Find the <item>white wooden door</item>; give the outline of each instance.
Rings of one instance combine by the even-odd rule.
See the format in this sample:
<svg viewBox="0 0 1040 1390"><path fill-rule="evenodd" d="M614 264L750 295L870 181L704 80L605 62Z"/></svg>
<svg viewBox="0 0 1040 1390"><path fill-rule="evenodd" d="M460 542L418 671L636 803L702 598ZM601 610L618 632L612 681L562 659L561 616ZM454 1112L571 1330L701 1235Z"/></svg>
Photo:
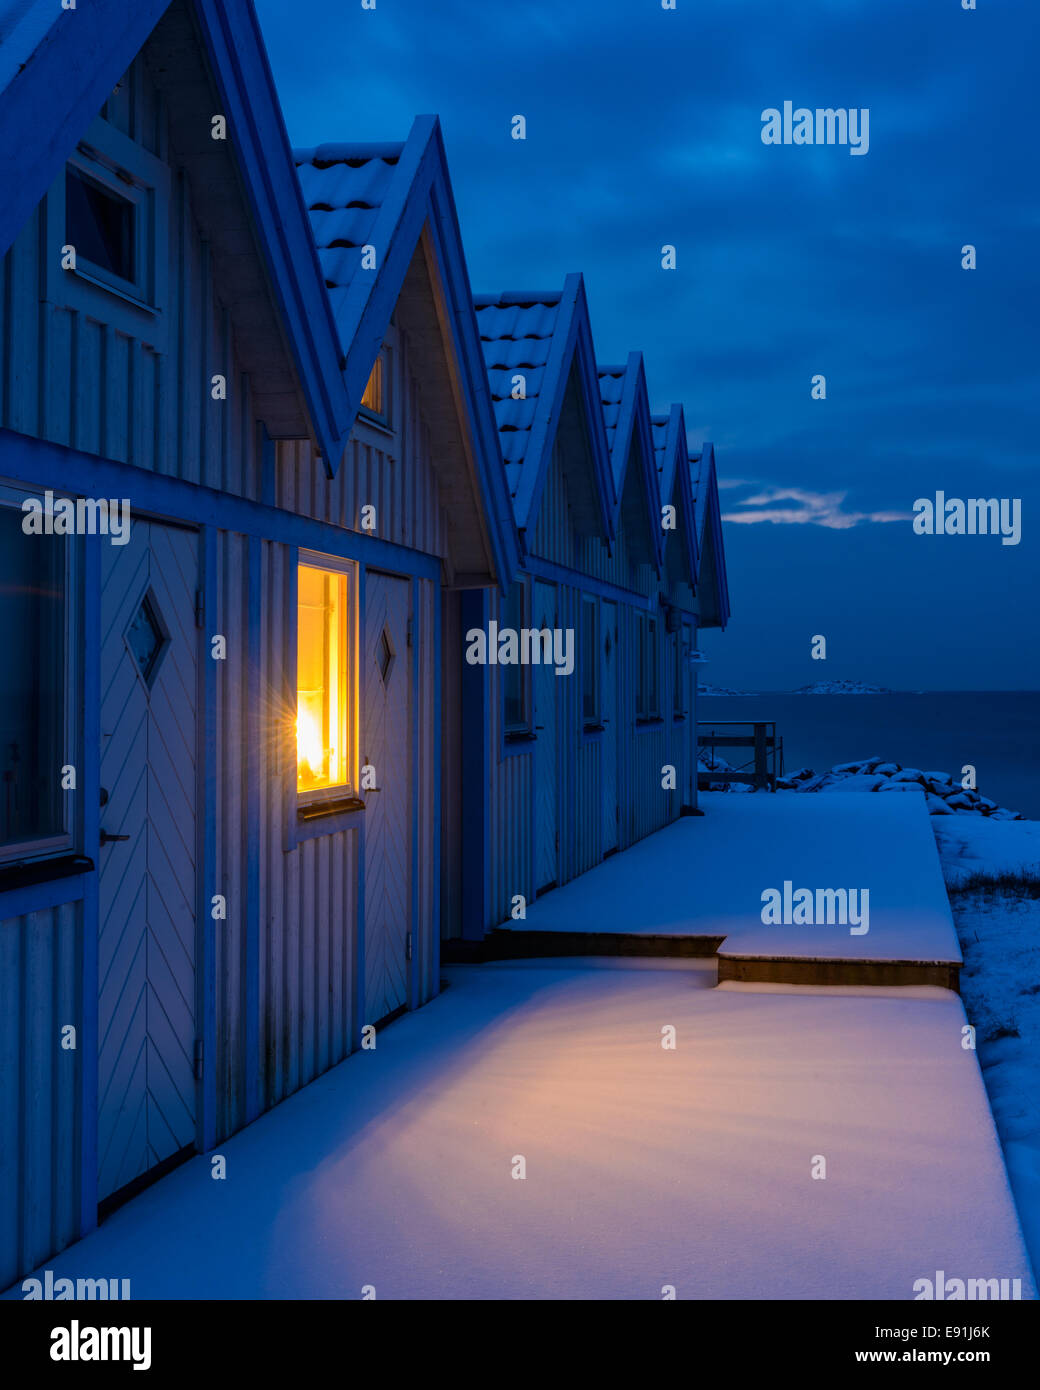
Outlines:
<svg viewBox="0 0 1040 1390"><path fill-rule="evenodd" d="M365 589L364 716L361 753L363 763L373 767L376 789L364 792L365 879L364 894L365 1023L376 1023L408 1002L412 879L412 664L410 646L411 580L368 570Z"/></svg>
<svg viewBox="0 0 1040 1390"><path fill-rule="evenodd" d="M101 844L99 848L99 1200L113 1193L196 1142L195 1024L196 838L196 713L198 541L196 533L133 519L126 546L102 545L101 646Z"/></svg>
<svg viewBox="0 0 1040 1390"><path fill-rule="evenodd" d="M539 894L558 883L558 800L559 794L557 686L560 679L553 664L537 664L532 669L535 732L537 741L535 757L536 871L536 889ZM551 585L536 581L534 588L533 624L536 629L556 629L556 589Z"/></svg>
<svg viewBox="0 0 1040 1390"><path fill-rule="evenodd" d="M604 600L601 604L601 625L602 721L604 725L601 748L602 766L602 851L604 855L618 848L619 824L617 765L618 735L617 703L618 685L616 652L617 648L617 605Z"/></svg>

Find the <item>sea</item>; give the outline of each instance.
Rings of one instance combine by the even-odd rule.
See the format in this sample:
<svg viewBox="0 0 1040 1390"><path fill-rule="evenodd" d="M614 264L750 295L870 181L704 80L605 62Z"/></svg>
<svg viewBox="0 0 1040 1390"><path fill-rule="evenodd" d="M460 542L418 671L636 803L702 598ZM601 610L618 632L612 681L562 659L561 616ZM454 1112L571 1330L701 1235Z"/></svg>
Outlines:
<svg viewBox="0 0 1040 1390"><path fill-rule="evenodd" d="M877 757L926 771L945 771L960 781L964 766L974 766L977 790L1002 806L1040 821L1040 692L944 691L863 695L768 692L744 695L699 695L698 718L702 735L720 721L775 720L783 745L784 768L787 774L806 766L819 773L836 764ZM744 750L719 750L732 763L745 761Z"/></svg>

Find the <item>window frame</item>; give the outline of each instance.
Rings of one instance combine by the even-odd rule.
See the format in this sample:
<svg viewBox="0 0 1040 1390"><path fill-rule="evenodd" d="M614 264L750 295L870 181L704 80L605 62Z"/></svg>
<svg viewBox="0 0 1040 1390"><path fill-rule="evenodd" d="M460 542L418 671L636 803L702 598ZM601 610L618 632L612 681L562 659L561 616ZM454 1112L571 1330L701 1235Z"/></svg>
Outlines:
<svg viewBox="0 0 1040 1390"><path fill-rule="evenodd" d="M365 388L366 392L377 367L380 373L380 382L381 408L377 410L362 401L359 407L359 414L365 421L389 430L392 428L392 362L390 345L384 343L376 357Z"/></svg>
<svg viewBox="0 0 1040 1390"><path fill-rule="evenodd" d="M497 667L502 672L501 681L500 711L503 739L506 744L527 743L535 738L531 674L530 667L520 662L513 666ZM509 673L515 670L520 683L521 717L520 722L510 723L506 716L507 682L510 678ZM521 597L521 617L520 628L530 628L531 622L532 588L527 576L518 575L509 590L519 589ZM498 605L499 627L508 626L508 594Z"/></svg>
<svg viewBox="0 0 1040 1390"><path fill-rule="evenodd" d="M685 687L685 663L684 658L686 646L687 625L681 622L674 633L675 644L672 699L673 703L672 713L674 722L683 722L686 718L684 701Z"/></svg>
<svg viewBox="0 0 1040 1390"><path fill-rule="evenodd" d="M79 637L82 630L81 612L83 549L81 539L75 534L64 535L62 575L64 594L61 634L64 649L60 660L62 705L59 717L61 759L54 772L59 777L61 766L70 765L76 769L77 789L60 792L62 828L57 834L0 843L0 869L23 863L35 863L65 856L80 851L83 830L80 794L85 784L86 769L80 756L79 713L82 702L83 661ZM31 497L44 501L45 492L34 488L17 488L0 482L0 507L20 513L24 501ZM55 499L71 495L63 493L54 493Z"/></svg>
<svg viewBox="0 0 1040 1390"><path fill-rule="evenodd" d="M171 170L164 162L99 115L62 167L47 195L45 218L46 243L44 296L51 303L84 314L140 341L159 353L169 349L169 237ZM76 269L63 269L61 248L67 243L66 177L69 168L134 205L134 281L116 275L77 254Z"/></svg>
<svg viewBox="0 0 1040 1390"><path fill-rule="evenodd" d="M635 708L637 726L661 723L660 639L661 615L641 611L638 616L636 699Z"/></svg>
<svg viewBox="0 0 1040 1390"><path fill-rule="evenodd" d="M594 595L583 594L581 600L581 668L580 709L583 731L587 733L601 732L604 727L602 716L602 677L601 666L602 654L600 624L600 607L598 598ZM590 674L592 679L592 713L586 712L586 679ZM588 660L587 640L591 632L592 661Z"/></svg>
<svg viewBox="0 0 1040 1390"><path fill-rule="evenodd" d="M296 551L293 575L293 620L294 650L290 669L293 673L291 746L293 750L291 769L291 785L295 800L296 819L306 822L317 817L361 808L359 750L361 702L359 660L360 625L360 576L358 562L302 548ZM296 725L299 715L299 572L302 567L344 576L347 582L347 667L345 678L347 693L347 758L350 780L328 787L299 788L299 761Z"/></svg>
<svg viewBox="0 0 1040 1390"><path fill-rule="evenodd" d="M76 269L69 272L133 299L142 306L150 307L150 287L147 283L150 269L148 253L147 202L143 190L130 186L121 186L104 165L87 159L78 150L65 161L65 243L76 247ZM133 274L126 276L100 265L81 252L69 228L68 183L72 176L88 186L92 184L115 201L126 205L132 214L128 251L132 262Z"/></svg>

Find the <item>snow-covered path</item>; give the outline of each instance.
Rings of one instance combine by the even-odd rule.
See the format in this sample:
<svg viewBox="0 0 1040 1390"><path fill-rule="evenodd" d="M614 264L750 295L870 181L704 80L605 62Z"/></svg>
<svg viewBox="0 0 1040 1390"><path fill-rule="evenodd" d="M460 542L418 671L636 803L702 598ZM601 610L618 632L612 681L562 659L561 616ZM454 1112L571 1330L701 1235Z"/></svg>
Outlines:
<svg viewBox="0 0 1040 1390"><path fill-rule="evenodd" d="M959 964L961 959L930 823L922 796L866 796L852 792L823 796L702 794L703 818L682 818L527 906L526 918L503 925L527 931L725 936L721 955L874 961L935 961ZM771 887L782 894L785 881L798 888L869 891L868 931L857 935L839 924L762 923L762 893Z"/></svg>
<svg viewBox="0 0 1040 1390"><path fill-rule="evenodd" d="M704 962L582 960L451 967L449 990L379 1034L377 1049L356 1055L223 1145L227 1179L213 1180L210 1156L195 1159L115 1214L100 1230L48 1264L59 1275L130 1278L134 1298L360 1298L367 1284L382 1298L659 1299L666 1284L681 1298L912 1298L916 1279L1022 1278L1024 1298L1033 1296L1027 1262L974 1052L962 1050L963 1009L957 995L938 989L824 990L714 984L714 966ZM818 1155L826 1159L826 1179L810 1176ZM675 1050L661 1047L667 1027L675 1028ZM519 1155L527 1177L513 1178Z"/></svg>

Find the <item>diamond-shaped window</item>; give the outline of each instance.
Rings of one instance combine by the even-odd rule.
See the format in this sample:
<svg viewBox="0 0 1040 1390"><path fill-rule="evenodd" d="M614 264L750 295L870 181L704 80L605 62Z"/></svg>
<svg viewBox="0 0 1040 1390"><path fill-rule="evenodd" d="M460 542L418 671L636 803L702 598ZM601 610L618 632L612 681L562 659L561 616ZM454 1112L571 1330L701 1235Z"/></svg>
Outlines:
<svg viewBox="0 0 1040 1390"><path fill-rule="evenodd" d="M383 685L387 686L395 661L395 651L390 637L389 628L385 625L380 636L377 655L377 660Z"/></svg>
<svg viewBox="0 0 1040 1390"><path fill-rule="evenodd" d="M153 594L149 591L145 595L126 633L127 644L147 685L151 688L163 655L168 644L166 632Z"/></svg>

